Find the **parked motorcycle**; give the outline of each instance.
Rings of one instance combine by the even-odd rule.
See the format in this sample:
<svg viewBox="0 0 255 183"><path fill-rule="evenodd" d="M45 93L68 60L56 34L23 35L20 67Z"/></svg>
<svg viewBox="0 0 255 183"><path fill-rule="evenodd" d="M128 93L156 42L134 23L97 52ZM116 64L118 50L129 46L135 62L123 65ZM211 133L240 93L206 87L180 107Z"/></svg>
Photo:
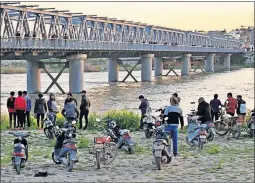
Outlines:
<svg viewBox="0 0 255 183"><path fill-rule="evenodd" d="M71 121L73 122L69 122L64 125L66 127L62 129L64 135L64 141L62 147L63 148L57 148L59 149L54 148L54 152L52 154L52 160L57 164L61 164L62 162L66 162L67 169L69 172L72 171L73 167L76 162L78 162L77 157L77 147L76 143L77 143L74 139L76 136L75 132L76 120ZM60 161L57 157L63 149L64 151L65 149L65 155L64 153L62 157L60 157L62 161ZM58 143L57 141L56 143Z"/></svg>
<svg viewBox="0 0 255 183"><path fill-rule="evenodd" d="M207 134L207 130L206 132L207 125L205 124L201 124L201 121L197 120L201 117L194 115L196 116L190 115L192 116L188 117L188 135L186 138L186 143L192 147L198 147L198 152L202 152L201 151L203 148L205 143L207 143L207 138L206 140Z"/></svg>
<svg viewBox="0 0 255 183"><path fill-rule="evenodd" d="M24 132L17 131L19 132L9 132L9 134L11 134L18 138L16 138L14 141L14 144L12 156L12 164L18 175L20 174L21 168L21 167L23 168L25 163L28 159L28 143L26 137L27 139L30 135L29 132Z"/></svg>
<svg viewBox="0 0 255 183"><path fill-rule="evenodd" d="M251 111L251 116L250 117L247 121L247 129L246 130L247 132L250 136L252 139L255 135L255 109Z"/></svg>
<svg viewBox="0 0 255 183"><path fill-rule="evenodd" d="M156 128L156 139L153 143L153 148L152 150L158 170L161 170L162 166L162 164L166 164L170 163L172 158L171 157L170 150L171 152L171 140L172 136L170 132L165 131L165 128L169 125L162 124Z"/></svg>
<svg viewBox="0 0 255 183"><path fill-rule="evenodd" d="M45 134L47 138L52 139L55 137L57 138L57 136L61 133L58 125L55 124L55 118L54 114L50 113L48 113L47 116L46 120L44 121L45 123L44 134Z"/></svg>
<svg viewBox="0 0 255 183"><path fill-rule="evenodd" d="M102 164L107 165L113 162L115 159L117 155L117 146L113 141L112 143L113 139L110 137L113 136L115 140L116 138L116 137L111 129L104 130L106 129L101 125L99 127L103 129L103 134L99 137L95 137L94 140L93 151L95 155L97 168L100 169L101 167L101 163L104 163ZM100 123L102 121L98 118L95 120Z"/></svg>
<svg viewBox="0 0 255 183"><path fill-rule="evenodd" d="M156 134L156 130L155 132L156 127L161 125L162 121L161 120L156 118L155 116L151 115L149 116L145 116L145 118L143 120L143 128L145 133L145 137L149 139L150 138ZM157 110L156 112L158 112Z"/></svg>

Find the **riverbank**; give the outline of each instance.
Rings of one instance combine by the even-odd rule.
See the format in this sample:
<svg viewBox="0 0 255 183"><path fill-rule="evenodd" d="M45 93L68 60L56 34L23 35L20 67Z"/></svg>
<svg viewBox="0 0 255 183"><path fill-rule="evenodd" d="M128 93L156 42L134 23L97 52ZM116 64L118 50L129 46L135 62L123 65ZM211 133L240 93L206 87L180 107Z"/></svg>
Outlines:
<svg viewBox="0 0 255 183"><path fill-rule="evenodd" d="M62 165L55 165L51 159L51 155L55 141L46 139L45 135L39 131L31 131L31 135L28 139L29 145L29 158L25 168L21 170L21 175L17 175L12 168L10 161L10 157L12 150L12 145L14 137L9 135L7 131L1 131L1 182L58 182L62 180L66 182L158 182L254 182L254 141L244 135L238 140L217 137L213 142L206 144L203 151L199 154L196 149L190 148L185 142L185 138L186 134L179 133L179 151L180 155L172 159L171 163L163 166L161 171L157 170L155 164L152 164L152 143L153 139L146 139L143 132L133 132L132 135L137 143L136 149L136 153L131 155L119 150L117 158L111 165L104 166L99 170L95 167L93 155L90 154L93 140L93 137L97 136L100 132L92 131L78 131L77 140L78 138L78 155L79 161L74 167L73 172L67 172L66 168ZM48 171L48 177L33 177L39 171L43 172Z"/></svg>

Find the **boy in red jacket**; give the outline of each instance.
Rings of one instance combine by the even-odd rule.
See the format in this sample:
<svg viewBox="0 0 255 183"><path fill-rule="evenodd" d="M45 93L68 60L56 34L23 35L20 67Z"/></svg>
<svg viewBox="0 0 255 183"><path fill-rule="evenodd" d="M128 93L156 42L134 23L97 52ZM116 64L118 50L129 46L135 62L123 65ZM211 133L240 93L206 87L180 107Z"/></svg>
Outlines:
<svg viewBox="0 0 255 183"><path fill-rule="evenodd" d="M13 123L14 121L13 126L15 129L16 125L16 112L14 107L14 103L16 98L14 97L15 93L13 90L10 94L10 96L7 100L7 107L9 115L9 127L11 130L12 126L12 120L14 120Z"/></svg>
<svg viewBox="0 0 255 183"><path fill-rule="evenodd" d="M24 128L25 126L25 121L26 105L26 101L24 97L23 99L22 92L23 91L19 91L18 94L18 96L15 100L14 104L14 108L15 108L18 120L18 128L21 127L19 128Z"/></svg>

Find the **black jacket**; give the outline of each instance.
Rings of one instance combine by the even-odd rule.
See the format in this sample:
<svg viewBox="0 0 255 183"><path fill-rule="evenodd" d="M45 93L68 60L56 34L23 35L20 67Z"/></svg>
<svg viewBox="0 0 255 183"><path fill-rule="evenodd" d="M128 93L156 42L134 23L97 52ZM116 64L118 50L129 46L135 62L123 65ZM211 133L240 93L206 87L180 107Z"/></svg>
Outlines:
<svg viewBox="0 0 255 183"><path fill-rule="evenodd" d="M198 109L198 110L196 114L197 115L201 116L202 117L198 120L201 120L202 123L213 120L211 118L211 109L210 105L206 102L205 101L200 103L199 102Z"/></svg>
<svg viewBox="0 0 255 183"><path fill-rule="evenodd" d="M236 113L237 111L237 114L241 114L240 111L241 104L246 104L246 102L242 99L240 100L238 100L237 103L238 103L237 107L236 111L237 109Z"/></svg>
<svg viewBox="0 0 255 183"><path fill-rule="evenodd" d="M148 101L149 100L145 99L143 100L142 100L140 105L139 108L140 109L142 114L146 114L147 109L148 105Z"/></svg>
<svg viewBox="0 0 255 183"><path fill-rule="evenodd" d="M89 110L91 103L90 105L90 101L88 97L86 96L82 96L80 108L80 110Z"/></svg>

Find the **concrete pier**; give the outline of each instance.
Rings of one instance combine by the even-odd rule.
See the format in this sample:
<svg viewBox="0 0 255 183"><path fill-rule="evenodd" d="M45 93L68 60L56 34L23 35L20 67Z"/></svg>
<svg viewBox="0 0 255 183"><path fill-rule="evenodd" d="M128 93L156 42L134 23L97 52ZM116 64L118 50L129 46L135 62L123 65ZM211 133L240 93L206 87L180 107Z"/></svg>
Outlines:
<svg viewBox="0 0 255 183"><path fill-rule="evenodd" d="M191 54L185 54L183 55L182 56L182 62L181 75L184 76L189 76L190 74L191 66L190 57L191 59Z"/></svg>
<svg viewBox="0 0 255 183"><path fill-rule="evenodd" d="M119 66L117 60L118 59L113 58L109 58L108 61L108 82L118 82L119 78Z"/></svg>
<svg viewBox="0 0 255 183"><path fill-rule="evenodd" d="M205 72L214 72L214 62L215 54L208 54L205 61Z"/></svg>
<svg viewBox="0 0 255 183"><path fill-rule="evenodd" d="M163 72L163 63L162 58L158 57L155 57L154 60L154 66L155 72L155 76L162 76Z"/></svg>
<svg viewBox="0 0 255 183"><path fill-rule="evenodd" d="M142 55L141 60L141 81L144 82L151 82L152 80L152 60L154 56L154 54L144 54L146 55Z"/></svg>
<svg viewBox="0 0 255 183"><path fill-rule="evenodd" d="M41 92L41 78L40 71L39 62L34 60L27 60L27 91L29 94L33 94L36 93Z"/></svg>
<svg viewBox="0 0 255 183"><path fill-rule="evenodd" d="M230 70L230 64L231 64L230 60L231 54L225 54L224 57L224 67L226 70Z"/></svg>
<svg viewBox="0 0 255 183"><path fill-rule="evenodd" d="M80 93L84 88L84 62L87 57L87 55L83 54L79 54L81 55L73 55L68 57L67 59L69 62L69 91L73 93Z"/></svg>

